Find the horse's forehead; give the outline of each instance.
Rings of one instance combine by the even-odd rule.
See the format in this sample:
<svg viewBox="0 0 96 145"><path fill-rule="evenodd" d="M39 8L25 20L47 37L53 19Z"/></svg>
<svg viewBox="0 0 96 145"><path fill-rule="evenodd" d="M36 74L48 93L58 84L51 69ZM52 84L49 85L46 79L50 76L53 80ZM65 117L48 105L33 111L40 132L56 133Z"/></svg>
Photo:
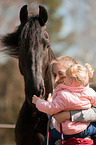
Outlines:
<svg viewBox="0 0 96 145"><path fill-rule="evenodd" d="M41 27L39 24L38 18L37 20L36 18L33 22L33 19L30 19L25 25L22 30L21 35L21 40L20 44L21 46L21 50L22 48L24 49L20 51L23 51L23 54L21 55L26 55L26 53L30 55L31 53L31 56L34 55L34 51L35 51L35 55L37 53L39 53L39 54L44 52L45 50L46 52L46 47L43 51L43 48L47 46L49 43L49 36L46 30L46 23L45 25ZM27 54L26 58L28 56ZM38 52L36 51L40 51Z"/></svg>

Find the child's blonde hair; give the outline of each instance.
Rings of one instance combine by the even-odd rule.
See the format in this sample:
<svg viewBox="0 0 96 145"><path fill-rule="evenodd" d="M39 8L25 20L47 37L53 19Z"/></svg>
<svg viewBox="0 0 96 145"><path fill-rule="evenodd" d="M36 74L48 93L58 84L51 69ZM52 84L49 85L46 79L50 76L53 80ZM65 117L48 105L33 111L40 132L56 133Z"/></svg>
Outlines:
<svg viewBox="0 0 96 145"><path fill-rule="evenodd" d="M78 62L74 59L68 56L61 56L63 57L59 57L55 60L52 60L51 65L52 68L54 64L59 64L63 67L61 68L67 69L72 65L74 64L78 64Z"/></svg>
<svg viewBox="0 0 96 145"><path fill-rule="evenodd" d="M70 77L74 79L79 82L80 85L83 86L87 86L89 82L89 77L90 79L93 75L94 70L93 69L91 65L87 63L86 62L85 66L79 64L75 64L69 67L66 72L66 76Z"/></svg>

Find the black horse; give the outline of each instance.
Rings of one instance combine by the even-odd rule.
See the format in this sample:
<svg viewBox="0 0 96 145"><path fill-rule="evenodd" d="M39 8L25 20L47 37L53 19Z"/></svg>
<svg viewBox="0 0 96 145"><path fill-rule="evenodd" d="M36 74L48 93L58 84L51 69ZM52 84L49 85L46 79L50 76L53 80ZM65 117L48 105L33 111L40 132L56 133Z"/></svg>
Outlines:
<svg viewBox="0 0 96 145"><path fill-rule="evenodd" d="M52 75L50 69L50 65L49 65L52 59L55 59L55 56L50 46L48 34L46 31L46 24L48 17L47 11L46 10L43 6L39 6L39 14L37 15L28 16L27 5L25 5L21 8L20 13L20 24L17 28L15 32L6 35L1 37L2 51L4 51L9 55L18 59L19 63L19 67L20 71L24 78L25 86L25 100L19 114L18 119L16 124L15 133L16 141L17 145L42 145L44 140L44 136L46 135L47 126L47 122L48 120L47 115L37 110L37 109L33 103L32 105L32 97L35 93L38 96L42 95L46 99L49 93L52 92L53 88Z"/></svg>

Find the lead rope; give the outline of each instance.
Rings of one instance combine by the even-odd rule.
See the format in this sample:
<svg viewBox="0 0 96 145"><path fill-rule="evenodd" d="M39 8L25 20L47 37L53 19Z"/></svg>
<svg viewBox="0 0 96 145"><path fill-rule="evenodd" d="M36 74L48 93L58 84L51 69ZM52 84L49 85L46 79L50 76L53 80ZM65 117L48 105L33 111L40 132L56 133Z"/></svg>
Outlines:
<svg viewBox="0 0 96 145"><path fill-rule="evenodd" d="M61 145L63 145L64 142L64 138L62 128L62 124L60 122L60 127L61 139Z"/></svg>
<svg viewBox="0 0 96 145"><path fill-rule="evenodd" d="M47 145L48 145L49 141L49 130L51 121L54 114L50 116L48 120L47 129ZM61 139L61 145L63 145L64 139L63 133L62 130L62 124L60 122L60 127Z"/></svg>
<svg viewBox="0 0 96 145"><path fill-rule="evenodd" d="M50 116L48 120L47 129L47 145L48 145L49 141L49 131L50 125L52 118L52 117L54 114Z"/></svg>

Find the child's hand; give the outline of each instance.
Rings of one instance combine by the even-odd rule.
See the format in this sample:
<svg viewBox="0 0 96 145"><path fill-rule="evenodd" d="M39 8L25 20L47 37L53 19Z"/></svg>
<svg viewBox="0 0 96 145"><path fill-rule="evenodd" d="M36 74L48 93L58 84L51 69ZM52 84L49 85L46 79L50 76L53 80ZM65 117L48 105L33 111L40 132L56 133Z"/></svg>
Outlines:
<svg viewBox="0 0 96 145"><path fill-rule="evenodd" d="M32 102L32 103L36 104L36 103L39 98L35 95L33 95Z"/></svg>
<svg viewBox="0 0 96 145"><path fill-rule="evenodd" d="M52 94L50 92L47 99L48 102L52 102Z"/></svg>

